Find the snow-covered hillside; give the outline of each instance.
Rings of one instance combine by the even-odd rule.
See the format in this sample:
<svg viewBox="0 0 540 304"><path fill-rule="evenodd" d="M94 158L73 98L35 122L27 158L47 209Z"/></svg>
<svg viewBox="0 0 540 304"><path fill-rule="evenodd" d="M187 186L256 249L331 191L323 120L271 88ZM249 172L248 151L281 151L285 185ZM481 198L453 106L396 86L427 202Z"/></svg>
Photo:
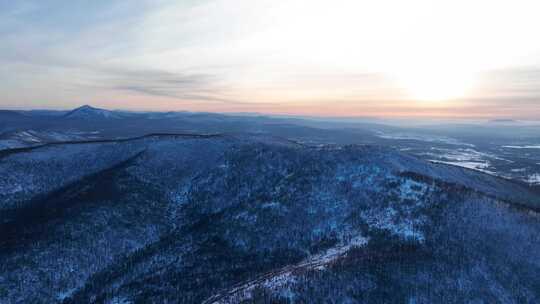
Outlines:
<svg viewBox="0 0 540 304"><path fill-rule="evenodd" d="M46 130L38 131L30 129L26 130L22 130L7 132L0 134L0 150L14 149L32 147L42 145L49 143L63 142L96 140L101 138L99 131L95 131L87 132L71 130L64 131L50 130Z"/></svg>
<svg viewBox="0 0 540 304"><path fill-rule="evenodd" d="M538 210L539 196L526 186L463 168L429 163L389 148L362 145L310 147L274 137L243 135L154 135L134 139L105 142L51 145L0 156L1 231L0 302L93 303L161 303L322 302L355 303L405 302L432 303L445 299L452 303L462 303L464 299L492 302L534 302L539 299L537 273L540 248Z"/></svg>

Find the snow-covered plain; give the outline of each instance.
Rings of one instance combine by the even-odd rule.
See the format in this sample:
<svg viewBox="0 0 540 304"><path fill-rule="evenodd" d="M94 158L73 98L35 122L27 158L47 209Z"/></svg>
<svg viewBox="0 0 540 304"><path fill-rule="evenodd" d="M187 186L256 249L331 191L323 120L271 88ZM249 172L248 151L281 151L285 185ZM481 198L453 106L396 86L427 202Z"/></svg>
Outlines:
<svg viewBox="0 0 540 304"><path fill-rule="evenodd" d="M377 132L376 135L381 138L385 139L396 140L411 140L427 142L444 143L444 144L464 146L474 147L473 144L466 143L461 141L454 138L442 136L424 134L414 133L391 133Z"/></svg>

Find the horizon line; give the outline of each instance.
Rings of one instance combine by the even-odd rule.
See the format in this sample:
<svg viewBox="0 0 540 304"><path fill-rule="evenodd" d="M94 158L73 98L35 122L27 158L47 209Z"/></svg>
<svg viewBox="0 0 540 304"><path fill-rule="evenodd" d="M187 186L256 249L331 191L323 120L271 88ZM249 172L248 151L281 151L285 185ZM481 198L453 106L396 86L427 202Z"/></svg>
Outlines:
<svg viewBox="0 0 540 304"><path fill-rule="evenodd" d="M141 109L119 108L109 108L101 106L96 106L87 103L74 107L38 107L34 108L13 106L2 107L1 110L21 112L36 111L70 111L87 106L92 108L110 111L140 113L168 113L166 112L180 113L184 112L191 113L197 113L216 114L232 116L257 116L280 117L312 119L359 120L410 120L414 119L423 120L451 120L464 121L481 120L485 121L502 120L525 121L540 121L540 118L529 118L513 116L497 116L493 115L479 116L461 116L444 114L438 115L408 115L404 114L382 115L342 115L304 114L297 113L277 112L279 113L250 111L201 111L185 109L175 110Z"/></svg>

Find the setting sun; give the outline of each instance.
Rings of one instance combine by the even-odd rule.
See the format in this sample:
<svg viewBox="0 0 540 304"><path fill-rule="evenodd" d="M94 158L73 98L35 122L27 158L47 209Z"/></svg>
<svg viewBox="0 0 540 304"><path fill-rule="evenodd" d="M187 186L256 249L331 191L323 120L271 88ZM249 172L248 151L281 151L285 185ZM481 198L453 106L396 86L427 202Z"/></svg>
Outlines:
<svg viewBox="0 0 540 304"><path fill-rule="evenodd" d="M402 87L406 94L412 99L422 101L443 101L465 97L472 90L475 80L475 73L446 70L439 70L435 68L433 69L407 71L397 75L398 85Z"/></svg>

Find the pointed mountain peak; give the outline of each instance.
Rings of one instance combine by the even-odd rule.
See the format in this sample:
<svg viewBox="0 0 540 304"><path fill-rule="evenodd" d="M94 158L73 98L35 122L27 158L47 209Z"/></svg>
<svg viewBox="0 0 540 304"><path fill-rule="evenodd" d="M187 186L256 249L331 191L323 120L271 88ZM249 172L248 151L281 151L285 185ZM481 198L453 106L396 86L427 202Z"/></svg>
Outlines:
<svg viewBox="0 0 540 304"><path fill-rule="evenodd" d="M94 110L98 109L89 105L82 105L84 106L80 106L80 107L75 109L75 110L79 109L77 110L84 110L89 109Z"/></svg>
<svg viewBox="0 0 540 304"><path fill-rule="evenodd" d="M67 113L64 117L71 118L87 119L106 118L116 118L119 116L115 112L103 109L93 107L89 105L84 105L77 108Z"/></svg>

